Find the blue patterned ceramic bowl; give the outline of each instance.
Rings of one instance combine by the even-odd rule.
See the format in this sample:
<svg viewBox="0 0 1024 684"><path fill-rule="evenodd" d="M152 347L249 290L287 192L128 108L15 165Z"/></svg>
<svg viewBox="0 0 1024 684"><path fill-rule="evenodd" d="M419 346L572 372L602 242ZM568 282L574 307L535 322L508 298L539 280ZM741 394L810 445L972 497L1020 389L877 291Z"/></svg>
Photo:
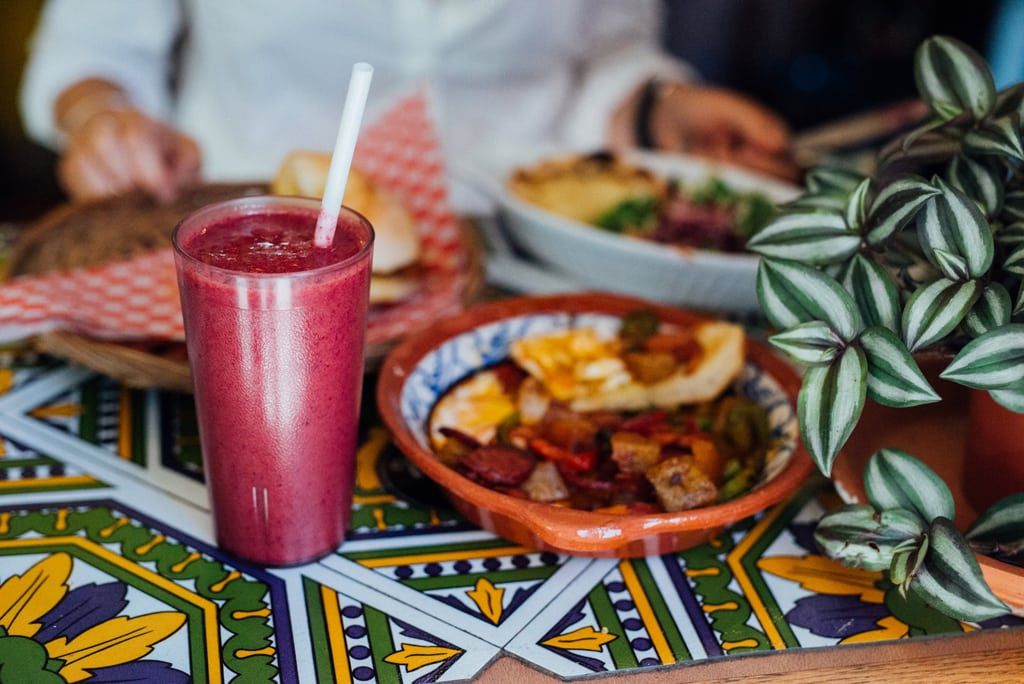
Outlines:
<svg viewBox="0 0 1024 684"><path fill-rule="evenodd" d="M686 325L702 319L696 315L634 299L609 295L583 295L523 298L477 307L404 342L386 359L378 389L378 405L399 446L424 473L445 488L456 507L470 520L507 538L532 547L603 556L634 556L669 552L699 544L724 526L758 512L793 491L812 466L799 444L794 400L800 381L792 370L758 343L748 344L748 360L736 383L737 392L760 403L767 410L773 438L761 479L748 494L727 503L677 513L619 516L562 508L511 497L477 485L438 461L428 445L427 420L434 405L449 388L472 373L507 358L511 340L576 327L591 327L611 333L617 330L622 315L640 307L654 308L663 321Z"/></svg>

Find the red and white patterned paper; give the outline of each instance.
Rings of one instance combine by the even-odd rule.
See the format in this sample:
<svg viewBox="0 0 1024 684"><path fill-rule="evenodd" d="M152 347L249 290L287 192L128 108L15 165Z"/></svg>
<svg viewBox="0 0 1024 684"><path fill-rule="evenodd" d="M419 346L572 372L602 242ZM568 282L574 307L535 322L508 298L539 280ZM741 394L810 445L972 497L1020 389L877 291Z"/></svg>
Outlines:
<svg viewBox="0 0 1024 684"><path fill-rule="evenodd" d="M370 308L367 343L378 344L407 334L427 323L461 310L463 294L468 282L468 257L455 214L449 206L441 148L425 94L419 93L401 100L362 132L353 163L376 182L395 193L412 214L422 234L421 286L412 297L392 306ZM105 340L184 339L172 249L168 248L126 261L64 273L18 278L0 289L0 342L12 341L58 329L68 330Z"/></svg>

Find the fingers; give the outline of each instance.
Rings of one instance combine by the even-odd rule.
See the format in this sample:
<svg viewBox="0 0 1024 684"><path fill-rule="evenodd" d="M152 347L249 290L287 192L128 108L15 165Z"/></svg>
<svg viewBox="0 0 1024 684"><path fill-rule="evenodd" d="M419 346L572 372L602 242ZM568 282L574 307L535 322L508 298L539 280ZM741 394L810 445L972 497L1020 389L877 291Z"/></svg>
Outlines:
<svg viewBox="0 0 1024 684"><path fill-rule="evenodd" d="M191 138L171 131L172 137L170 141L170 151L167 157L171 167L175 188L180 188L195 184L200 180L201 154L198 144Z"/></svg>
<svg viewBox="0 0 1024 684"><path fill-rule="evenodd" d="M789 145L790 135L788 128L783 121L765 108L750 100L732 92L721 90L708 91L706 107L717 114L720 125L731 129L747 144L760 148L765 151L775 153L781 152Z"/></svg>
<svg viewBox="0 0 1024 684"><path fill-rule="evenodd" d="M172 170L166 162L164 152L165 146L163 138L164 132L146 120L140 118L127 121L123 131L123 139L128 161L132 170L133 179L137 185L162 202L167 202L174 198L175 188Z"/></svg>
<svg viewBox="0 0 1024 684"><path fill-rule="evenodd" d="M153 120L138 112L132 110L104 113L95 117L82 127L70 141L59 168L59 178L73 199L82 199L122 193L138 188L165 202L173 199L179 187L196 182L199 176L200 152L195 142L171 128Z"/></svg>

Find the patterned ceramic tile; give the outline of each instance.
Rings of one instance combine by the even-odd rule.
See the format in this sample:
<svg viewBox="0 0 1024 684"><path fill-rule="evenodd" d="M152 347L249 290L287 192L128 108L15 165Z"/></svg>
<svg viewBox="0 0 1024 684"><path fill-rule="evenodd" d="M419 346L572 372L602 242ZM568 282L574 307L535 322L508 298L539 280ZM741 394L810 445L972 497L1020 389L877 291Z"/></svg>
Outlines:
<svg viewBox="0 0 1024 684"><path fill-rule="evenodd" d="M788 648L825 647L1022 624L1013 617L976 626L952 621L919 602L904 600L876 573L847 570L817 555L812 542L813 524L836 499L820 483L809 485L790 500L701 546L678 554L625 561L576 558L522 548L467 525L393 447L368 405L358 457L351 534L337 554L303 568L264 571L229 558L212 546L213 528L205 503L193 406L188 396L132 391L78 369L35 365L9 373L0 404L0 614L8 601L23 601L32 620L0 622L0 663L21 681L74 680L164 682L193 681L449 681L472 677L503 651L565 678Z"/></svg>
<svg viewBox="0 0 1024 684"><path fill-rule="evenodd" d="M219 682L231 679L294 681L294 655L287 620L287 601L281 581L256 568L245 566L170 526L109 499L63 505L0 506L0 612L14 617L4 622L0 652L7 651L3 676L18 673L11 681L78 681L92 677L98 681Z"/></svg>
<svg viewBox="0 0 1024 684"><path fill-rule="evenodd" d="M317 682L347 681L366 682L426 682L459 680L478 674L497 654L499 649L432 616L403 604L372 588L354 583L341 575L309 569L301 571L301 589L305 607Z"/></svg>

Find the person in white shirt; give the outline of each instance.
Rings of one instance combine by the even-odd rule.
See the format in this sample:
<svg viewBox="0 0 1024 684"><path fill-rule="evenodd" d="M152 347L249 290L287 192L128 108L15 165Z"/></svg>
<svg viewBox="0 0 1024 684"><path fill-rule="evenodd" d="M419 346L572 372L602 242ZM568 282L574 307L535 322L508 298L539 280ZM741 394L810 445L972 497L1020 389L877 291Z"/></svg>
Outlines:
<svg viewBox="0 0 1024 684"><path fill-rule="evenodd" d="M653 0L324 0L48 0L34 36L21 92L22 116L30 136L61 151L57 175L73 199L86 199L141 188L164 200L202 175L212 180L266 179L290 149L330 149L350 68L355 61L370 61L377 69L367 116L417 85L429 84L440 110L442 139L449 159L468 159L489 146L556 141L579 148L644 143L663 149L688 151L776 173L787 172L788 131L772 113L733 92L698 86L690 69L658 48L659 5ZM171 64L178 64L177 84L172 88ZM174 45L184 35L176 61Z"/></svg>

